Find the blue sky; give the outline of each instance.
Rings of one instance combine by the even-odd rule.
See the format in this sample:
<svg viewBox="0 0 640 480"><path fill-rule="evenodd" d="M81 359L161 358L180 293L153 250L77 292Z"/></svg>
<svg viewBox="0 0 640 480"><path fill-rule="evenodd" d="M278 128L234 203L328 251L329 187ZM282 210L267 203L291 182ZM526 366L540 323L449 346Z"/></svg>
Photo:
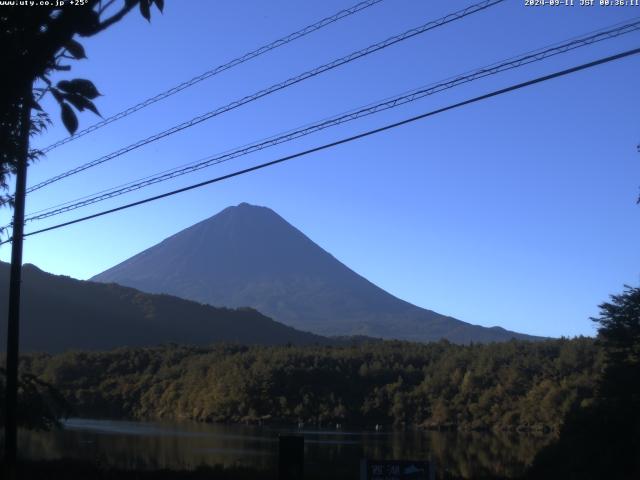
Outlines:
<svg viewBox="0 0 640 480"><path fill-rule="evenodd" d="M634 57L496 98L269 169L116 214L29 238L25 243L24 260L50 272L86 279L228 206L244 202L268 206L354 270L395 295L413 303L472 323L549 336L593 335L594 328L588 317L597 313L597 305L626 284L639 285L640 236L638 196L640 181L640 137L638 73L640 57ZM640 15L638 7L525 7L522 0L508 2L369 56L221 116L28 196L27 213L207 156L540 47ZM348 1L168 1L164 15L154 14L150 25L136 13L98 37L84 41L89 59L74 64L72 76L92 79L104 95L95 102L105 117L356 2ZM207 81L50 153L28 171L30 185L299 73L473 3L455 0L435 1L385 0L380 4ZM425 98L418 102L106 202L26 227L29 231L199 181L401 119L542 74L640 45L639 32ZM50 102L55 125L33 143L42 147L66 135ZM89 113L80 116L81 128L98 120ZM2 245L0 258L8 260L10 249Z"/></svg>

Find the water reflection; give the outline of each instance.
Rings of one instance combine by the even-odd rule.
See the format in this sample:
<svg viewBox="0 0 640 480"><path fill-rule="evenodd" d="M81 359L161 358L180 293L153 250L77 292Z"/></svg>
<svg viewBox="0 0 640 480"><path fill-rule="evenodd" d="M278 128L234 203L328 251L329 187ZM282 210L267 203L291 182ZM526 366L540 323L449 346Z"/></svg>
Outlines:
<svg viewBox="0 0 640 480"><path fill-rule="evenodd" d="M203 465L242 465L272 471L277 463L277 435L285 433L303 433L305 437L305 455L307 471L321 470L326 474L333 472L357 475L360 458L434 460L439 469L459 477L468 478L485 475L498 475L511 478L518 477L540 448L549 441L550 437L519 435L499 435L486 433L426 432L415 431L381 432L303 430L245 426L166 422L133 422L81 419L70 419L63 430L48 432L20 432L19 439L21 451L29 458L40 459L71 458L95 461L103 465L135 469L193 469Z"/></svg>

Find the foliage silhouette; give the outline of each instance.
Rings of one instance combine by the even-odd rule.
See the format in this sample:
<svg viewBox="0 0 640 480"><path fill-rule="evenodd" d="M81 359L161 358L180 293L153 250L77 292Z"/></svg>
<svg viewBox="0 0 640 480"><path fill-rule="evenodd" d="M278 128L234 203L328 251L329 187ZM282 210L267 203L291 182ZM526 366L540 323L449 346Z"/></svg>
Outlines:
<svg viewBox="0 0 640 480"><path fill-rule="evenodd" d="M51 122L49 116L39 104L44 95L51 94L61 107L61 118L67 130L73 135L79 123L74 110L81 112L87 109L99 115L93 100L99 96L98 90L90 80L80 79L63 80L53 84L52 77L55 73L70 71L71 66L69 62L86 58L85 48L74 37L86 38L94 36L115 24L137 6L145 19L150 20L150 9L153 4L162 12L165 0L123 0L119 1L88 0L82 5L73 5L69 2L60 6L50 1L48 6L34 6L20 5L0 8L0 43L2 47L0 61L3 72L3 86L0 90L0 193L8 190L8 176L14 173L24 147L21 137L21 113L24 108L35 111L29 130L32 135L39 133ZM0 196L0 205L12 205L12 198L6 194ZM30 151L28 160L31 162L40 156L38 151Z"/></svg>
<svg viewBox="0 0 640 480"><path fill-rule="evenodd" d="M559 440L540 452L529 474L530 478L595 479L603 478L620 479L636 479L640 477L640 288L627 287L622 294L611 296L611 301L600 304L600 316L592 319L600 324L597 345L603 350L605 362L602 377L598 380L595 400L572 408L560 433Z"/></svg>
<svg viewBox="0 0 640 480"><path fill-rule="evenodd" d="M60 420L69 416L74 411L58 390L51 385L30 374L23 374L19 377L18 390L18 405L17 420L20 427L33 430L49 430L60 426ZM6 381L6 371L0 367L0 408L4 408ZM4 417L0 415L0 426L3 425Z"/></svg>

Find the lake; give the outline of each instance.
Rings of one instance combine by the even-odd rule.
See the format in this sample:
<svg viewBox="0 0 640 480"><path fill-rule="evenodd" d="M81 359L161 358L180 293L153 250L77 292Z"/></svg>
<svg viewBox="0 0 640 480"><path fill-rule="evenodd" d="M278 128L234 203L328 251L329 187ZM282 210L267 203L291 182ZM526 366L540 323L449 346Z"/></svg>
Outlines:
<svg viewBox="0 0 640 480"><path fill-rule="evenodd" d="M66 420L64 429L48 432L35 432L21 431L18 436L21 456L34 459L74 458L95 461L114 467L142 469L192 469L202 465L241 465L273 471L277 464L278 435L295 433L305 436L305 469L323 469L357 474L360 458L423 460L435 461L438 469L466 478L490 474L516 478L533 458L536 452L551 439L547 436L517 435L502 435L475 432L391 431L386 432L287 428L208 424L185 422L147 422L102 420L73 418Z"/></svg>

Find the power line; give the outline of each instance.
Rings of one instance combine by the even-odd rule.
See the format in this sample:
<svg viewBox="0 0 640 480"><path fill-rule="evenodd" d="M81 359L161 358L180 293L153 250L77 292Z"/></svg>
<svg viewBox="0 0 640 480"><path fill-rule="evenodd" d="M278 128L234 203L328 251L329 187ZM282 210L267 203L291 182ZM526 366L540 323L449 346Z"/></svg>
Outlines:
<svg viewBox="0 0 640 480"><path fill-rule="evenodd" d="M261 55L285 45L338 21L379 3L384 0L366 0L346 9L340 11L313 24L307 26L297 31L254 50L205 72L182 83L100 121L68 137L61 139L39 151L46 153L62 145L79 138L107 125L132 114L148 106L165 99L179 92L211 77L251 60Z"/></svg>
<svg viewBox="0 0 640 480"><path fill-rule="evenodd" d="M44 219L135 191L159 183L283 143L338 125L403 105L451 88L492 75L543 60L547 58L598 42L620 36L640 29L640 19L606 30L602 29L594 34L577 37L563 43L557 43L550 47L546 47L486 66L466 74L462 74L422 88L355 110L260 141L172 169L135 181L32 213L26 218L26 222Z"/></svg>
<svg viewBox="0 0 640 480"><path fill-rule="evenodd" d="M474 77L483 73L487 76L498 72L494 70L504 71L524 65L604 40L614 38L637 30L640 23L640 16L629 20L588 32L563 41L523 53L478 69L470 70L466 72L429 85L429 87L421 87L404 93L399 96L389 97L378 102L382 104L398 101L402 98L425 92L431 94L431 89L439 86L443 88L449 84L467 79L471 81L482 77ZM36 220L35 215L88 199L96 198L104 194L119 193L127 187L135 187L139 183L155 183L155 179L162 179L165 175L169 175L173 178L180 175L182 171L192 167L199 167L203 168L228 160L223 158L220 162L215 160L232 155L249 148L265 143L271 143L278 139L298 133L298 132L336 121L343 117L351 117L360 111L377 107L376 101L357 109L353 109L336 116L326 118L319 122L312 123L269 137L223 152L214 157L208 157L159 172L90 194L35 211L30 213L31 220Z"/></svg>
<svg viewBox="0 0 640 480"><path fill-rule="evenodd" d="M83 217L24 234L24 238L92 219L154 201L232 178L317 152L354 141L445 112L530 86L536 84L591 68L640 53L640 47L563 70L504 88L416 116L410 118L313 148L228 174L158 195ZM11 238L0 243L0 245L11 242Z"/></svg>
<svg viewBox="0 0 640 480"><path fill-rule="evenodd" d="M163 131L129 145L109 154L48 179L27 189L28 194L60 180L111 160L131 151L185 129L193 126L246 104L257 100L268 95L368 55L428 31L486 9L501 3L506 0L486 0L468 7L389 38L381 42L374 44L333 61L271 86L258 92L196 117Z"/></svg>

